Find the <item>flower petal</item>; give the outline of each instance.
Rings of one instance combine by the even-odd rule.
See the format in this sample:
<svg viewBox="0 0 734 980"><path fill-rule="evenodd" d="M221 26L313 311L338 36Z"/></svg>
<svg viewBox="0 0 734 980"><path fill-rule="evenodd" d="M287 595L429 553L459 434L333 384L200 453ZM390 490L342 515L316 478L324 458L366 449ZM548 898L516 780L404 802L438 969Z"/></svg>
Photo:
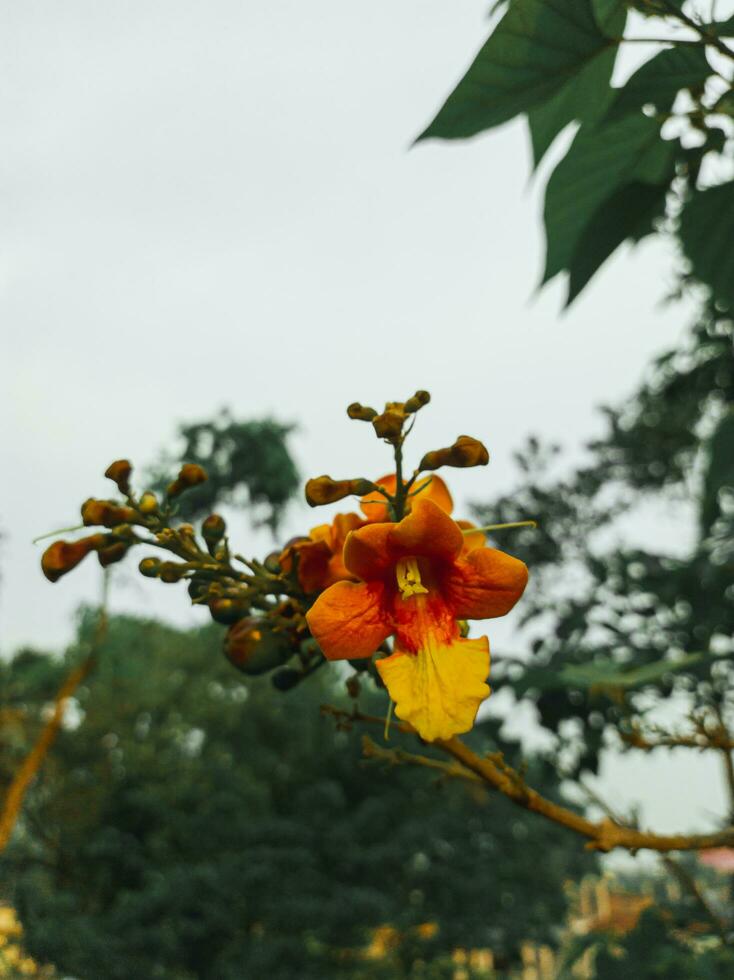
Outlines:
<svg viewBox="0 0 734 980"><path fill-rule="evenodd" d="M389 545L396 558L407 556L420 556L431 557L451 562L459 555L463 547L464 540L460 527L432 500L417 498L410 514L397 524L392 526Z"/></svg>
<svg viewBox="0 0 734 980"><path fill-rule="evenodd" d="M466 553L476 549L486 547L486 535L483 531L476 529L476 525L469 521L465 520L458 520L457 523L462 530L464 541L463 551Z"/></svg>
<svg viewBox="0 0 734 980"><path fill-rule="evenodd" d="M365 581L378 580L387 574L395 561L390 546L390 537L392 530L396 525L392 523L371 523L347 535L343 552L344 563L349 572Z"/></svg>
<svg viewBox="0 0 734 980"><path fill-rule="evenodd" d="M450 738L455 735L469 731L473 726L480 703L489 696L490 690L485 681L489 671L489 646L487 637L467 640L458 639L446 645L428 637L425 644L415 655L399 651L388 657L376 661L376 666L395 705L395 715L411 724L422 738L428 741Z"/></svg>
<svg viewBox="0 0 734 980"><path fill-rule="evenodd" d="M408 503L412 504L419 495L421 499L429 499L447 513L451 514L453 510L453 501L448 488L442 478L435 474L420 478L413 487ZM361 498L360 507L371 523L386 522L390 520L390 516L385 498L379 492L375 491ZM390 494L394 494L396 487L396 474L388 474L375 482Z"/></svg>
<svg viewBox="0 0 734 980"><path fill-rule="evenodd" d="M366 658L372 655L380 645L392 632L391 627L384 614L384 589L380 583L369 583L338 582L322 593L306 615L307 623L312 634L329 660Z"/></svg>
<svg viewBox="0 0 734 980"><path fill-rule="evenodd" d="M445 599L457 619L483 619L502 616L509 612L522 594L528 581L528 570L523 562L497 549L481 548L471 551L458 560L444 582L443 590Z"/></svg>

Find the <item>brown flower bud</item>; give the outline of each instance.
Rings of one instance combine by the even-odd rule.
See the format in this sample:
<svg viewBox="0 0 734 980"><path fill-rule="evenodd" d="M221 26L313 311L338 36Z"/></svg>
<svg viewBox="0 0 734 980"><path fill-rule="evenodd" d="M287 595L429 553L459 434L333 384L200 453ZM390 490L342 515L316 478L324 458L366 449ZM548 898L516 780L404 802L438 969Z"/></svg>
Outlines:
<svg viewBox="0 0 734 980"><path fill-rule="evenodd" d="M415 413L430 402L430 395L428 391L423 390L419 390L410 398L405 403L405 411L408 413Z"/></svg>
<svg viewBox="0 0 734 980"><path fill-rule="evenodd" d="M348 416L352 419L371 422L378 413L375 409L367 406L362 406L359 402L354 402L348 406L347 411Z"/></svg>
<svg viewBox="0 0 734 980"><path fill-rule="evenodd" d="M208 479L207 473L199 464L187 463L182 466L176 479L167 487L167 496L174 497L179 495L186 490L202 483Z"/></svg>
<svg viewBox="0 0 734 980"><path fill-rule="evenodd" d="M237 599L223 598L217 598L212 600L208 603L211 616L216 622L227 625L236 623L248 614L250 610L249 604Z"/></svg>
<svg viewBox="0 0 734 980"><path fill-rule="evenodd" d="M106 567L123 559L131 545L126 542L117 540L98 550L97 556L99 563L102 567Z"/></svg>
<svg viewBox="0 0 734 980"><path fill-rule="evenodd" d="M310 506L320 506L338 501L349 495L355 495L362 496L377 489L371 481L360 478L348 480L335 481L326 474L306 482L305 493L306 499Z"/></svg>
<svg viewBox="0 0 734 980"><path fill-rule="evenodd" d="M201 532L205 541L210 548L220 542L226 533L226 524L223 518L217 514L211 514L202 522Z"/></svg>
<svg viewBox="0 0 734 980"><path fill-rule="evenodd" d="M489 462L489 454L485 446L479 441L469 436L463 435L458 437L455 443L450 447L429 452L425 454L419 465L419 470L435 470L443 466L449 466L461 468L485 465Z"/></svg>
<svg viewBox="0 0 734 980"><path fill-rule="evenodd" d="M224 644L225 656L236 668L244 673L252 675L265 673L284 663L293 652L291 642L287 634L275 632L265 618L252 616L240 620L228 630Z"/></svg>
<svg viewBox="0 0 734 980"><path fill-rule="evenodd" d="M127 459L121 459L113 462L107 469L104 475L115 483L121 493L125 495L129 494L130 490L129 478L132 472L132 465Z"/></svg>
<svg viewBox="0 0 734 980"><path fill-rule="evenodd" d="M141 513L146 516L152 515L158 512L159 506L158 501L155 494L150 491L146 491L141 496L138 504L138 508Z"/></svg>
<svg viewBox="0 0 734 980"><path fill-rule="evenodd" d="M74 542L56 541L45 550L41 560L42 572L49 581L54 582L78 565L89 553L104 547L108 540L108 535L98 533Z"/></svg>
<svg viewBox="0 0 734 980"><path fill-rule="evenodd" d="M186 573L187 569L178 563L167 561L159 563L158 576L163 583L177 583Z"/></svg>
<svg viewBox="0 0 734 980"><path fill-rule="evenodd" d="M111 528L121 524L127 524L136 523L137 515L134 509L126 506L117 505L114 502L90 498L81 506L81 514L83 522L86 526L95 525L100 525Z"/></svg>
<svg viewBox="0 0 734 980"><path fill-rule="evenodd" d="M403 426L407 417L404 407L401 403L388 403L383 413L374 417L372 421L375 432L379 438L394 442L400 438Z"/></svg>

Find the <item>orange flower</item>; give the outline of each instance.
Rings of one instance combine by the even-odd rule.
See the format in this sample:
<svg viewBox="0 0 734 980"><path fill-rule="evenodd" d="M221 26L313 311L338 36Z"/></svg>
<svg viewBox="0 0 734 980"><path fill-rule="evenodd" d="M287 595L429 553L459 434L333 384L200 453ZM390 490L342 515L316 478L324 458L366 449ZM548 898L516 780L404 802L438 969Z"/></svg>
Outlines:
<svg viewBox="0 0 734 980"><path fill-rule="evenodd" d="M406 502L408 509L419 495L421 500L430 499L449 515L453 509L453 501L450 493L444 481L438 475L431 475L418 480L410 492L416 496L410 496ZM376 490L361 498L360 507L370 523L385 522L390 521L387 502L384 496ZM389 474L376 481L377 485L383 487L390 495L395 493L397 482L395 474Z"/></svg>
<svg viewBox="0 0 734 980"><path fill-rule="evenodd" d="M352 578L351 574L344 565L342 554L345 540L348 534L366 523L356 514L337 514L332 523L317 526L310 531L309 537L295 542L284 549L279 558L280 567L287 573L291 571L297 557L299 582L306 593L320 592L339 580Z"/></svg>
<svg viewBox="0 0 734 980"><path fill-rule="evenodd" d="M309 627L328 660L369 658L390 635L395 637L393 654L375 663L395 705L397 716L409 722L425 740L445 739L471 729L480 703L488 696L489 647L487 638L461 639L457 620L491 618L507 614L524 591L528 575L525 564L498 550L484 547L464 548L464 536L459 525L431 500L419 498L408 516L398 523L370 523L348 535L344 549L345 569L362 581L340 581L324 591L306 615Z"/></svg>

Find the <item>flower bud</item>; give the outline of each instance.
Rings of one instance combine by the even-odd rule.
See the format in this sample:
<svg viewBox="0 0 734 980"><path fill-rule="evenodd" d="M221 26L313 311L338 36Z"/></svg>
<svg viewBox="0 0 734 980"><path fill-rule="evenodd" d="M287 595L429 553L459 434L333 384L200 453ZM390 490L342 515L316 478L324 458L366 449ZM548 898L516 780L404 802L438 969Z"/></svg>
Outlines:
<svg viewBox="0 0 734 980"><path fill-rule="evenodd" d="M135 510L129 507L117 505L114 502L89 498L81 507L82 522L87 526L94 525L100 525L111 528L121 524L135 523L137 516Z"/></svg>
<svg viewBox="0 0 734 980"><path fill-rule="evenodd" d="M211 514L202 522L201 533L207 545L210 549L220 542L226 533L226 524L223 518L217 514Z"/></svg>
<svg viewBox="0 0 734 980"><path fill-rule="evenodd" d="M179 495L186 490L205 482L208 478L206 471L199 464L187 463L182 466L176 479L168 486L167 491L168 497L174 497Z"/></svg>
<svg viewBox="0 0 734 980"><path fill-rule="evenodd" d="M41 560L42 572L49 581L54 582L78 565L90 552L104 547L108 540L108 536L100 532L74 542L56 541L45 550Z"/></svg>
<svg viewBox="0 0 734 980"><path fill-rule="evenodd" d="M129 479L132 472L132 465L127 459L121 459L113 462L106 470L104 475L115 483L120 493L124 495L128 495L130 491Z"/></svg>
<svg viewBox="0 0 734 980"><path fill-rule="evenodd" d="M282 570L280 560L281 552L275 551L268 554L265 558L263 562L266 569L273 574L279 574Z"/></svg>
<svg viewBox="0 0 734 980"><path fill-rule="evenodd" d="M143 515L148 516L158 513L159 505L156 495L150 491L146 491L141 495L138 505L138 509Z"/></svg>
<svg viewBox="0 0 734 980"><path fill-rule="evenodd" d="M179 581L186 573L187 569L182 565L174 562L167 561L159 563L158 576L162 582L171 584Z"/></svg>
<svg viewBox="0 0 734 980"><path fill-rule="evenodd" d="M376 410L367 406L362 406L359 402L354 402L348 406L347 413L350 418L355 420L372 421L377 414L378 414Z"/></svg>
<svg viewBox="0 0 734 980"><path fill-rule="evenodd" d="M97 556L100 565L104 568L123 559L130 547L130 543L118 540L113 542L98 550Z"/></svg>
<svg viewBox="0 0 734 980"><path fill-rule="evenodd" d="M304 675L300 672L291 668L285 668L276 672L271 679L273 684L276 689L284 692L292 689L302 680Z"/></svg>
<svg viewBox="0 0 734 980"><path fill-rule="evenodd" d="M230 625L236 623L248 614L250 609L248 604L239 600L227 598L217 598L212 600L208 603L211 617L217 622L224 625Z"/></svg>
<svg viewBox="0 0 734 980"><path fill-rule="evenodd" d="M292 653L292 647L288 636L281 632L274 632L265 618L250 616L239 621L228 630L224 643L225 656L236 668L246 674L255 675L267 672L284 663Z"/></svg>
<svg viewBox="0 0 734 980"><path fill-rule="evenodd" d="M209 592L210 584L208 580L194 577L189 583L187 590L189 595L192 600L200 599Z"/></svg>
<svg viewBox="0 0 734 980"><path fill-rule="evenodd" d="M419 390L410 398L405 403L405 411L408 413L415 413L430 402L430 393L424 390Z"/></svg>
<svg viewBox="0 0 734 980"><path fill-rule="evenodd" d="M372 421L375 432L379 438L394 442L400 438L403 426L407 417L403 405L399 403L387 403L385 411L381 414L375 416Z"/></svg>
<svg viewBox="0 0 734 980"><path fill-rule="evenodd" d="M358 479L335 481L326 474L317 478L313 478L308 481L305 488L306 499L310 506L317 506L335 502L349 495L364 495L375 489L375 484L365 479Z"/></svg>
<svg viewBox="0 0 734 980"><path fill-rule="evenodd" d="M138 567L141 574L146 577L152 578L156 578L159 574L161 563L160 559L153 557L148 557L141 560Z"/></svg>
<svg viewBox="0 0 734 980"><path fill-rule="evenodd" d="M450 447L433 451L426 453L419 465L419 470L435 470L442 466L449 466L461 468L485 465L489 462L489 454L485 446L479 441L469 436L463 435L458 437L455 443Z"/></svg>

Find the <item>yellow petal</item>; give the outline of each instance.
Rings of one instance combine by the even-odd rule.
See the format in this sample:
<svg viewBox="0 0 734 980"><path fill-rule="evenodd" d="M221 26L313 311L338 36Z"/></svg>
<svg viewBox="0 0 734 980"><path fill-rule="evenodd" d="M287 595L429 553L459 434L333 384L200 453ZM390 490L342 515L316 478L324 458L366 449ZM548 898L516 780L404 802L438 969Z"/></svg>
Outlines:
<svg viewBox="0 0 734 980"><path fill-rule="evenodd" d="M475 639L456 639L449 643L440 643L430 633L416 654L397 652L391 656L376 661L376 666L395 705L395 715L411 724L422 738L428 741L450 738L454 735L466 732L473 727L479 704L489 696L490 690L485 681L489 672L489 645L486 637Z"/></svg>

